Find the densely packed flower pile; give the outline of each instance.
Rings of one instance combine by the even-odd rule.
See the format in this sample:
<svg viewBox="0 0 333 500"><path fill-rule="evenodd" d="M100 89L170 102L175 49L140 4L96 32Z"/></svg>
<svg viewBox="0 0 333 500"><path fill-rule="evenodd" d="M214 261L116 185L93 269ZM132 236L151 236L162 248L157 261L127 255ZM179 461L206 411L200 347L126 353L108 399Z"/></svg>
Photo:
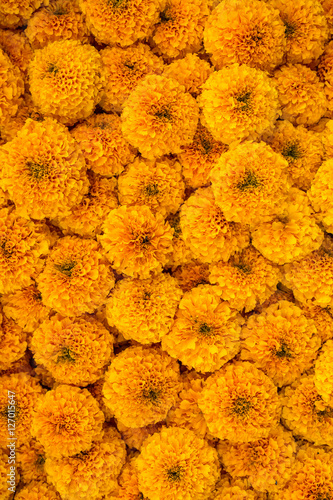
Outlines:
<svg viewBox="0 0 333 500"><path fill-rule="evenodd" d="M0 0L0 500L319 500L333 500L333 0Z"/></svg>

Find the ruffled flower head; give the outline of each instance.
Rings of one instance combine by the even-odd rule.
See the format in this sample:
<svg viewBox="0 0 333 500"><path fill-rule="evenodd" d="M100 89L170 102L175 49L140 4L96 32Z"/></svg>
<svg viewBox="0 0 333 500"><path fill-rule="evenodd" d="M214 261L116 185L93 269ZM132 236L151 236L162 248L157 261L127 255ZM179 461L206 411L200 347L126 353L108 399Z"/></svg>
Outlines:
<svg viewBox="0 0 333 500"><path fill-rule="evenodd" d="M175 60L164 68L163 75L176 80L186 88L184 89L195 97L197 97L201 92L201 86L214 71L209 62L201 58L196 54L189 53L184 58Z"/></svg>
<svg viewBox="0 0 333 500"><path fill-rule="evenodd" d="M1 314L0 315L0 365L0 370L5 370L7 375L14 372L11 369L14 363L23 358L27 348L26 336L21 327L12 320Z"/></svg>
<svg viewBox="0 0 333 500"><path fill-rule="evenodd" d="M28 484L23 486L23 488L18 491L14 496L19 500L61 500L61 496L52 485L45 481L37 481L33 480Z"/></svg>
<svg viewBox="0 0 333 500"><path fill-rule="evenodd" d="M315 305L310 301L305 302L307 303L296 303L302 310L305 317L314 321L317 329L317 332L321 339L322 344L333 337L333 318L330 312L330 308L323 309L319 306Z"/></svg>
<svg viewBox="0 0 333 500"><path fill-rule="evenodd" d="M205 284L209 284L209 275L210 273L208 264L202 264L198 262L193 261L193 262L183 265L179 267L174 271L173 275L177 280L180 287L184 292L188 292L193 288L199 285Z"/></svg>
<svg viewBox="0 0 333 500"><path fill-rule="evenodd" d="M0 47L0 69L1 73L0 84L0 125L3 125L15 115L18 109L19 99L24 90L24 81L18 67L14 66L7 54ZM1 9L0 11L0 20L1 18Z"/></svg>
<svg viewBox="0 0 333 500"><path fill-rule="evenodd" d="M16 67L26 76L27 71L29 63L33 56L33 51L27 38L24 33L19 31L6 30L0 29L0 46L2 50L6 53L13 64L15 68Z"/></svg>
<svg viewBox="0 0 333 500"><path fill-rule="evenodd" d="M333 158L330 158L322 163L317 172L314 178L308 193L309 198L318 219L329 233L333 233L333 212L332 191L333 187L331 174L333 166Z"/></svg>
<svg viewBox="0 0 333 500"><path fill-rule="evenodd" d="M28 443L23 443L17 451L17 457L18 467L20 471L23 481L27 484L34 480L43 481L47 481L47 475L44 469L45 461L45 452L43 446L34 439L31 439Z"/></svg>
<svg viewBox="0 0 333 500"><path fill-rule="evenodd" d="M26 21L30 18L33 12L43 5L47 5L49 2L49 0L0 0L0 27L10 28L12 29L24 25Z"/></svg>
<svg viewBox="0 0 333 500"><path fill-rule="evenodd" d="M314 380L317 391L326 403L333 407L333 379L332 375L333 371L333 340L328 340L323 346L317 359L315 363L315 373Z"/></svg>
<svg viewBox="0 0 333 500"><path fill-rule="evenodd" d="M199 104L202 108L205 124L215 139L226 144L245 139L256 139L266 132L273 130L276 120L280 114L280 107L277 91L272 81L265 72L248 66L235 63L213 73L202 86L203 90L198 99Z"/></svg>

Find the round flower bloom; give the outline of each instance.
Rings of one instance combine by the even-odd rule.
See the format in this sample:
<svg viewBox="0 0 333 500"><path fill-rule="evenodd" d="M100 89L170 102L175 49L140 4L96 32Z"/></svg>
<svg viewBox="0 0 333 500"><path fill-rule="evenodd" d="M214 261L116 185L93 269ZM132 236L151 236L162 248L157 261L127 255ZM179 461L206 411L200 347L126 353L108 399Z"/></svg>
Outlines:
<svg viewBox="0 0 333 500"><path fill-rule="evenodd" d="M122 438L126 444L130 448L134 448L137 450L141 450L143 444L146 439L153 434L160 431L163 425L165 425L165 421L162 421L155 424L151 424L144 427L134 428L128 427L121 423L122 422L117 421L117 429L121 434Z"/></svg>
<svg viewBox="0 0 333 500"><path fill-rule="evenodd" d="M227 365L207 379L203 390L198 398L198 404L203 413L210 432L221 440L227 439L231 442L249 442L268 437L271 430L278 424L281 410L276 387L271 380L264 373L249 362L236 362Z"/></svg>
<svg viewBox="0 0 333 500"><path fill-rule="evenodd" d="M266 71L271 71L282 62L286 47L285 27L280 17L279 12L268 3L264 3L258 0L224 0L211 13L206 24L204 34L204 42L206 51L211 54L212 63L218 69L233 63L245 64Z"/></svg>
<svg viewBox="0 0 333 500"><path fill-rule="evenodd" d="M193 368L197 371L202 373L215 371L219 369L239 352L241 325L245 322L238 312L230 307L229 303L221 301L213 286L209 285L200 285L184 295L179 304L179 308L175 316L175 320L169 333L162 338L162 349L167 351L169 355L179 360L189 369Z"/></svg>
<svg viewBox="0 0 333 500"><path fill-rule="evenodd" d="M148 496L150 500L184 500L190 498L201 500L205 500L209 498L220 475L219 470L218 456L216 450L203 439L197 437L192 430L174 427L169 428L162 428L161 432L151 436L145 441L140 454L135 461L135 466L138 471L139 490L144 496Z"/></svg>
<svg viewBox="0 0 333 500"><path fill-rule="evenodd" d="M124 104L126 100L138 84L142 80L149 74L161 74L164 66L163 60L154 54L147 44L139 43L126 48L114 47L107 47L99 52L101 56L106 75L106 84L103 90L100 106L107 112L113 112L111 111L121 112Z"/></svg>
<svg viewBox="0 0 333 500"><path fill-rule="evenodd" d="M36 441L35 439L31 439L29 442L23 443L17 451L17 461L19 470L23 481L27 484L34 480L43 481L47 481L47 475L44 469L45 459L45 452L43 446Z"/></svg>
<svg viewBox="0 0 333 500"><path fill-rule="evenodd" d="M48 479L56 488L63 498L70 500L83 499L96 500L108 495L117 487L116 480L126 459L126 447L117 430L112 427L108 427L105 432L102 440L93 444L89 451L85 451L77 454L71 457L65 457L57 458L47 457L45 464L45 469L48 475Z"/></svg>
<svg viewBox="0 0 333 500"><path fill-rule="evenodd" d="M332 376L333 360L333 340L328 340L323 346L315 363L315 371L314 382L317 390L320 395L324 401L333 407L333 380Z"/></svg>
<svg viewBox="0 0 333 500"><path fill-rule="evenodd" d="M178 362L164 352L155 348L136 346L127 348L115 357L105 375L105 383L103 389L106 404L120 422L129 427L141 427L161 421L166 417L168 411L175 403L181 387Z"/></svg>
<svg viewBox="0 0 333 500"><path fill-rule="evenodd" d="M51 42L66 39L72 39L79 40L85 43L89 41L89 33L84 21L81 11L78 4L78 0L52 0L49 4L47 8L43 8L39 10L29 19L25 34L29 40L33 49L38 49L42 48Z"/></svg>
<svg viewBox="0 0 333 500"><path fill-rule="evenodd" d="M8 426L9 418L15 421L15 430L16 446L20 446L22 443L29 442L31 438L32 417L37 403L45 391L34 377L33 377L24 372L10 375L5 375L0 378L0 443L2 448L7 448L8 440ZM9 398L10 394L14 398Z"/></svg>
<svg viewBox="0 0 333 500"><path fill-rule="evenodd" d="M304 65L300 64L286 64L275 71L273 81L276 85L279 100L282 111L282 118L289 121L295 125L312 125L318 122L326 112L327 108L327 102L324 90L324 85L319 79L315 71Z"/></svg>
<svg viewBox="0 0 333 500"><path fill-rule="evenodd" d="M140 496L140 493L138 485L138 474L134 464L136 457L137 456L133 456L128 459L122 470L120 475L118 478L118 484L119 488L117 492L113 492L109 495L107 500L135 500L139 498L144 499L143 495Z"/></svg>
<svg viewBox="0 0 333 500"><path fill-rule="evenodd" d="M317 59L322 54L329 35L329 30L323 7L320 0L296 0L292 2L288 0L269 0L272 6L280 11L280 15L285 27L285 35L287 39L286 54L287 62L294 64L297 63L308 64Z"/></svg>
<svg viewBox="0 0 333 500"><path fill-rule="evenodd" d="M112 270L99 245L94 239L83 239L73 236L67 236L60 239L50 253L43 271L37 278L38 288L42 294L43 302L46 306L51 307L64 316L77 316L84 313L92 313L105 302L108 294L115 284L115 280Z"/></svg>
<svg viewBox="0 0 333 500"><path fill-rule="evenodd" d="M0 44L0 69L1 73L0 88L0 97L1 101L0 106L0 125L3 125L15 115L18 109L19 99L24 90L24 81L18 67L14 66L7 54L3 50ZM0 21L1 19L1 10L0 11ZM0 8L1 9L1 3Z"/></svg>
<svg viewBox="0 0 333 500"><path fill-rule="evenodd" d="M49 371L57 383L65 383L82 387L95 382L102 376L113 353L113 337L101 323L89 316L73 319L63 317L58 314L44 321L40 327L35 330L31 343L31 347L36 363L41 363Z"/></svg>
<svg viewBox="0 0 333 500"><path fill-rule="evenodd" d="M210 184L210 180L209 176L212 168L222 154L227 151L228 146L218 141L215 141L211 134L199 121L196 133L195 133L193 141L189 146L183 146L181 153L179 153L178 158L182 166L182 173L187 186L195 189Z"/></svg>
<svg viewBox="0 0 333 500"><path fill-rule="evenodd" d="M295 186L301 189L306 190L310 188L313 179L323 160L324 154L323 144L319 135L309 130L302 125L295 127L287 120L277 122L276 128L271 136L265 139L274 151L280 153L288 162L288 172Z"/></svg>
<svg viewBox="0 0 333 500"><path fill-rule="evenodd" d="M221 210L215 202L214 195L211 186L207 188L200 188L193 193L184 203L181 208L180 215L180 224L184 241L186 245L190 248L194 256L203 263L215 262L220 260L227 261L232 254L243 249L249 245L249 233L247 228L238 224L228 222Z"/></svg>
<svg viewBox="0 0 333 500"><path fill-rule="evenodd" d="M9 57L14 66L18 68L24 75L27 73L28 66L33 56L33 51L27 38L23 33L19 31L15 31L7 30L0 29L0 47Z"/></svg>
<svg viewBox="0 0 333 500"><path fill-rule="evenodd" d="M150 33L154 24L158 22L159 16L159 12L163 4L160 0L113 0L109 1L103 0L79 0L82 11L85 16L87 26L99 44L127 46L131 45L137 41L146 38Z"/></svg>
<svg viewBox="0 0 333 500"><path fill-rule="evenodd" d="M116 327L125 339L131 339L143 344L160 342L163 336L167 334L171 328L176 310L182 296L182 292L175 279L168 274L159 274L156 277L144 280L126 278L118 281L106 306L106 317L109 325Z"/></svg>
<svg viewBox="0 0 333 500"><path fill-rule="evenodd" d="M317 330L317 332L321 339L322 344L333 337L333 319L328 309L330 308L324 309L319 306L313 305L311 301L307 301L306 303L296 303L302 310L303 313L306 318L314 320Z"/></svg>
<svg viewBox="0 0 333 500"><path fill-rule="evenodd" d="M7 317L0 314L1 319L0 334L0 370L8 370L12 364L21 359L24 355L27 348L26 335L20 326L15 323L12 319L8 319Z"/></svg>
<svg viewBox="0 0 333 500"><path fill-rule="evenodd" d="M281 213L271 221L258 224L251 232L253 246L262 253L261 254L274 263L282 265L297 260L301 259L315 250L318 250L322 243L324 238L324 233L316 223L307 195L302 191L296 188L291 188L288 194L287 201L281 204Z"/></svg>
<svg viewBox="0 0 333 500"><path fill-rule="evenodd" d="M70 132L79 145L85 158L87 166L96 173L108 177L120 174L126 165L134 160L137 151L125 140L121 131L121 119L115 114L103 114L91 115L84 123L83 121Z"/></svg>
<svg viewBox="0 0 333 500"><path fill-rule="evenodd" d="M104 223L103 228L104 233L98 238L104 249L107 257L110 261L114 269L119 273L123 273L129 276L144 279L151 277L151 275L161 272L163 266L167 261L167 256L171 249L173 230L168 223L165 222L163 216L158 213L154 216L147 206L122 206L117 209L112 210L109 214Z"/></svg>
<svg viewBox="0 0 333 500"><path fill-rule="evenodd" d="M130 206L135 205L140 206L145 205L149 207L152 213L158 212L165 217L171 213L176 213L183 201L185 187L182 176L182 170L180 162L166 158L158 160L145 160L139 157L132 164L128 165L125 171L118 179L118 196L120 204Z"/></svg>
<svg viewBox="0 0 333 500"><path fill-rule="evenodd" d="M214 71L208 61L199 58L197 54L188 53L184 58L175 60L170 64L164 67L163 74L165 76L176 80L185 87L185 91L190 93L196 98L201 92L201 86Z"/></svg>
<svg viewBox="0 0 333 500"><path fill-rule="evenodd" d="M60 214L64 216L69 214L72 207L80 202L83 196L88 190L89 183L87 178L84 158L79 146L70 135L67 128L49 117L40 123L29 118L14 139L3 146L1 152L3 162L3 177L0 182L4 190L8 190L9 196L16 206L17 213L27 218L40 219L47 217L56 217Z"/></svg>
<svg viewBox="0 0 333 500"><path fill-rule="evenodd" d="M330 158L322 163L317 172L313 180L311 187L308 192L309 199L316 213L318 219L329 233L333 233L333 211L332 194L333 184L331 178L331 173L333 165L333 158Z"/></svg>
<svg viewBox="0 0 333 500"><path fill-rule="evenodd" d="M272 430L267 438L261 439L248 443L231 443L227 441L220 441L217 447L223 466L232 477L246 477L253 488L258 491L263 492L277 492L284 486L291 476L296 454L296 444L291 433L287 431L280 425Z"/></svg>
<svg viewBox="0 0 333 500"><path fill-rule="evenodd" d="M61 496L55 489L52 485L45 481L37 481L33 480L28 484L18 491L15 496L19 500L61 500Z"/></svg>
<svg viewBox="0 0 333 500"><path fill-rule="evenodd" d="M92 45L84 44L77 40L70 39L51 42L43 48L35 51L35 55L29 66L29 75L30 91L34 102L43 114L53 117L66 125L74 125L77 121L85 119L93 113L95 106L99 103L105 80L101 57L98 52Z"/></svg>
<svg viewBox="0 0 333 500"><path fill-rule="evenodd" d="M205 284L209 284L209 275L210 273L208 264L203 264L196 262L192 262L179 267L178 267L173 274L183 292L187 292L199 285Z"/></svg>
<svg viewBox="0 0 333 500"><path fill-rule="evenodd" d="M227 144L245 139L256 139L264 133L273 129L276 120L280 114L280 108L277 91L272 81L265 72L248 66L235 63L213 73L202 86L203 90L198 99L199 104L202 108L205 124L215 139Z"/></svg>
<svg viewBox="0 0 333 500"><path fill-rule="evenodd" d="M168 257L168 261L166 266L171 266L173 269L180 265L184 265L193 261L193 254L189 247L185 244L180 225L180 214L179 210L176 214L172 214L168 216L167 220L170 225L174 230L172 245L172 253Z"/></svg>
<svg viewBox="0 0 333 500"><path fill-rule="evenodd" d="M296 437L300 437L312 442L318 446L326 445L333 448L333 408L323 401L315 386L313 375L308 376L304 375L300 379L296 380L293 384L282 389L280 396L282 407L281 419L284 426L291 430Z"/></svg>
<svg viewBox="0 0 333 500"><path fill-rule="evenodd" d="M270 220L281 211L281 205L286 199L290 185L290 181L287 170L288 163L280 154L276 153L264 142L257 143L250 141L245 141L222 155L211 172L212 189L217 204L223 212L226 220L246 224L256 224Z"/></svg>
<svg viewBox="0 0 333 500"><path fill-rule="evenodd" d="M321 340L318 334L314 321L305 317L299 307L285 300L282 300L270 306L259 315L252 315L242 329L242 344L241 359L253 361L264 373L270 377L277 386L289 385L293 382L305 371L310 369L321 345Z"/></svg>
<svg viewBox="0 0 333 500"><path fill-rule="evenodd" d="M241 252L236 254L226 262L221 261L210 266L210 283L218 285L218 292L222 300L228 301L231 307L240 311L245 308L245 312L253 310L257 305L261 304L273 294L281 277L281 271L267 260L256 250L251 245Z"/></svg>
<svg viewBox="0 0 333 500"><path fill-rule="evenodd" d="M31 17L32 13L36 10L42 5L47 5L49 2L49 0L1 0L0 3L0 26L3 27L12 29L25 24L26 21Z"/></svg>
<svg viewBox="0 0 333 500"><path fill-rule="evenodd" d="M104 416L97 402L89 392L85 389L63 384L58 386L54 389L47 392L35 405L32 426L32 434L44 447L47 457L56 458L66 457L90 450L95 440L101 440L103 433Z"/></svg>

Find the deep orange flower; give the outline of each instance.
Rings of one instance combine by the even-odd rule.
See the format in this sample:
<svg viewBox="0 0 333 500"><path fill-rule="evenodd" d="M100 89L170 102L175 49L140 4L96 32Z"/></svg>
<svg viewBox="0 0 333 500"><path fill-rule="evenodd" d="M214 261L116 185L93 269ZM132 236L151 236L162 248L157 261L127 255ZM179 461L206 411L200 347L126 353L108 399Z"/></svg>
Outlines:
<svg viewBox="0 0 333 500"><path fill-rule="evenodd" d="M0 26L3 27L12 29L23 25L31 17L32 13L36 10L42 5L48 5L49 0L0 0Z"/></svg>

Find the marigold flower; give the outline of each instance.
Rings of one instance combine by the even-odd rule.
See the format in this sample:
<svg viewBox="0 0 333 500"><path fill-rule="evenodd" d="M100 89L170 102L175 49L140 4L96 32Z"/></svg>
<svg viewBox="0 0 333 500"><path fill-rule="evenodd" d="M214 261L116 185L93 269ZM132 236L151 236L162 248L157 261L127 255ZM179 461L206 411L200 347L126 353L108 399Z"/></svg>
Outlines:
<svg viewBox="0 0 333 500"><path fill-rule="evenodd" d="M314 178L308 193L309 198L318 219L329 233L333 233L333 205L331 198L332 189L333 185L331 179L331 173L333 165L333 158L330 158L322 163L317 172Z"/></svg>
<svg viewBox="0 0 333 500"><path fill-rule="evenodd" d="M29 66L29 75L30 91L34 102L43 114L53 117L66 125L74 125L77 121L85 119L94 112L95 106L99 103L105 82L105 77L101 57L98 52L92 45L84 44L77 40L70 39L51 42L43 48L35 51L35 55Z"/></svg>
<svg viewBox="0 0 333 500"><path fill-rule="evenodd" d="M21 476L23 481L27 484L34 480L43 481L47 482L47 475L44 469L45 459L45 452L43 446L34 439L31 439L30 441L21 445L17 451L17 461Z"/></svg>
<svg viewBox="0 0 333 500"><path fill-rule="evenodd" d="M92 313L105 302L108 294L115 284L113 272L98 243L91 239L83 239L73 236L67 236L60 239L50 253L43 271L37 278L38 288L42 295L44 304L65 316L77 316L84 313Z"/></svg>
<svg viewBox="0 0 333 500"><path fill-rule="evenodd" d="M18 68L24 75L27 73L28 66L33 56L33 51L27 38L22 32L18 31L6 30L0 29L0 47L9 57L14 66Z"/></svg>
<svg viewBox="0 0 333 500"><path fill-rule="evenodd" d="M319 79L315 71L304 65L298 64L286 64L275 71L273 81L277 87L279 101L282 111L282 118L289 121L295 125L312 125L318 122L326 112L327 108L327 102L324 90L324 85Z"/></svg>
<svg viewBox="0 0 333 500"><path fill-rule="evenodd" d="M117 421L117 428L121 434L122 438L126 444L130 448L134 448L137 450L141 450L143 444L146 439L153 434L160 431L163 425L165 425L165 421L162 421L155 424L151 424L144 427L135 428L126 426L119 421Z"/></svg>
<svg viewBox="0 0 333 500"><path fill-rule="evenodd" d="M322 5L325 15L328 26L330 36L331 34L332 36L333 28L333 4L332 0L320 0L320 2Z"/></svg>
<svg viewBox="0 0 333 500"><path fill-rule="evenodd" d="M321 339L322 344L333 337L333 319L328 309L330 308L324 309L319 306L313 305L311 301L307 301L306 303L296 303L302 310L305 317L314 321L317 329L317 332Z"/></svg>
<svg viewBox="0 0 333 500"><path fill-rule="evenodd" d="M188 145L192 142L198 122L199 109L195 100L189 93L185 92L185 87L173 79L158 75L147 75L134 89L125 103L122 115L122 131L126 140L139 150L142 156L149 159L154 159L168 153L176 154L181 152L181 146Z"/></svg>
<svg viewBox="0 0 333 500"><path fill-rule="evenodd" d="M286 47L285 27L280 17L279 12L268 3L264 3L258 0L224 0L211 13L206 24L204 34L204 42L206 51L211 54L212 63L218 69L233 63L240 63L266 71L271 71L282 62Z"/></svg>
<svg viewBox="0 0 333 500"><path fill-rule="evenodd" d="M0 96L1 100L0 107L0 125L4 125L6 121L11 119L17 113L19 102L19 98L24 90L24 81L21 73L18 67L14 66L10 59L1 47L1 40L0 42L0 69L1 73L0 88ZM0 5L0 25L1 23L1 3Z"/></svg>
<svg viewBox="0 0 333 500"><path fill-rule="evenodd" d="M200 500L204 500L209 498L220 475L217 451L204 440L198 437L191 430L173 427L169 428L162 428L161 432L151 436L145 441L140 454L135 461L135 466L138 471L139 490L151 500L184 500L188 498L196 498Z"/></svg>
<svg viewBox="0 0 333 500"><path fill-rule="evenodd" d="M315 363L314 382L317 390L320 395L324 401L328 404L333 407L333 380L332 376L333 360L333 340L328 340L323 346Z"/></svg>
<svg viewBox="0 0 333 500"><path fill-rule="evenodd" d="M175 403L178 394L181 389L178 363L164 352L155 348L137 346L127 348L115 357L105 375L105 381L103 392L106 399L105 403L111 410L119 421L129 427L141 427L164 420L169 410Z"/></svg>
<svg viewBox="0 0 333 500"><path fill-rule="evenodd" d="M163 75L169 78L176 80L185 87L185 91L196 97L201 93L201 86L214 71L209 62L200 58L195 54L189 53L184 58L173 60L170 65L164 66Z"/></svg>
<svg viewBox="0 0 333 500"><path fill-rule="evenodd" d="M209 284L209 275L210 273L208 264L203 264L196 262L192 262L179 267L174 271L173 275L177 280L179 285L183 292L187 292L197 286L201 284Z"/></svg>
<svg viewBox="0 0 333 500"><path fill-rule="evenodd" d="M182 292L175 279L168 274L159 274L156 277L144 280L126 278L117 282L117 283L106 306L106 317L109 325L114 326L121 332L125 339L131 339L144 344L160 342L163 336L169 332L180 300L182 296Z"/></svg>
<svg viewBox="0 0 333 500"><path fill-rule="evenodd" d="M0 335L0 370L8 370L12 364L21 359L24 355L27 348L26 335L20 326L15 323L12 319L8 319L7 317L0 314L1 318Z"/></svg>
<svg viewBox="0 0 333 500"><path fill-rule="evenodd" d="M120 174L126 165L134 160L137 151L125 140L121 131L121 119L115 114L103 114L91 115L85 122L81 123L72 130L71 134L78 143L84 155L88 168L92 169L95 173L108 177Z"/></svg>
<svg viewBox="0 0 333 500"><path fill-rule="evenodd" d="M216 203L223 212L226 220L246 224L256 224L270 220L281 211L281 204L286 200L290 183L287 171L288 163L280 154L274 152L268 145L263 142L256 143L251 141L245 141L222 155L211 172L210 176L212 183L212 188Z"/></svg>
<svg viewBox="0 0 333 500"><path fill-rule="evenodd" d="M0 26L3 27L12 29L25 24L26 21L31 17L32 13L36 10L42 5L48 5L49 0L1 0L0 5Z"/></svg>
<svg viewBox="0 0 333 500"><path fill-rule="evenodd" d="M253 361L260 369L270 377L277 386L289 385L293 382L305 371L310 369L321 345L321 340L318 334L314 321L305 317L299 307L285 300L282 300L270 306L260 314L251 316L242 330L241 338L242 344L241 359Z"/></svg>
<svg viewBox="0 0 333 500"><path fill-rule="evenodd" d="M231 442L251 442L263 438L267 438L271 430L278 424L281 410L276 387L270 378L252 364L248 362L236 362L227 365L212 375L206 380L204 388L198 398L198 404L203 413L210 433L222 440L227 439Z"/></svg>
<svg viewBox="0 0 333 500"><path fill-rule="evenodd" d="M115 111L121 112L126 100L138 84L149 74L161 74L164 66L163 60L154 54L147 44L139 43L126 48L114 47L107 47L100 51L106 74L106 84L103 90L100 106L107 112Z"/></svg>
<svg viewBox="0 0 333 500"><path fill-rule="evenodd" d="M167 261L167 256L171 249L173 229L164 220L163 216L158 213L154 216L147 206L122 206L111 211L105 221L103 227L104 234L98 237L113 268L119 273L123 273L132 277L138 277L141 279L148 279L153 274L161 272L163 266Z"/></svg>
<svg viewBox="0 0 333 500"><path fill-rule="evenodd" d="M232 254L243 249L249 245L249 233L247 228L234 223L229 223L215 201L213 192L211 187L207 188L200 188L184 202L181 208L180 215L180 225L185 243L191 250L195 258L199 260L203 263L215 262L220 260L227 261Z"/></svg>
<svg viewBox="0 0 333 500"><path fill-rule="evenodd" d="M32 481L17 492L16 496L18 500L61 500L61 496L55 489L52 485L45 481Z"/></svg>
<svg viewBox="0 0 333 500"><path fill-rule="evenodd" d="M277 91L273 82L264 71L235 63L231 65L213 73L202 86L203 90L198 99L198 103L202 108L205 124L215 139L226 144L245 139L256 139L273 129L276 119L281 115Z"/></svg>
<svg viewBox="0 0 333 500"><path fill-rule="evenodd" d="M86 452L91 449L94 440L101 440L103 435L103 430L104 416L97 402L87 390L72 386L63 384L58 386L54 389L47 392L35 405L32 426L32 434L37 440L44 447L47 457L54 458L68 457L82 452Z"/></svg>

